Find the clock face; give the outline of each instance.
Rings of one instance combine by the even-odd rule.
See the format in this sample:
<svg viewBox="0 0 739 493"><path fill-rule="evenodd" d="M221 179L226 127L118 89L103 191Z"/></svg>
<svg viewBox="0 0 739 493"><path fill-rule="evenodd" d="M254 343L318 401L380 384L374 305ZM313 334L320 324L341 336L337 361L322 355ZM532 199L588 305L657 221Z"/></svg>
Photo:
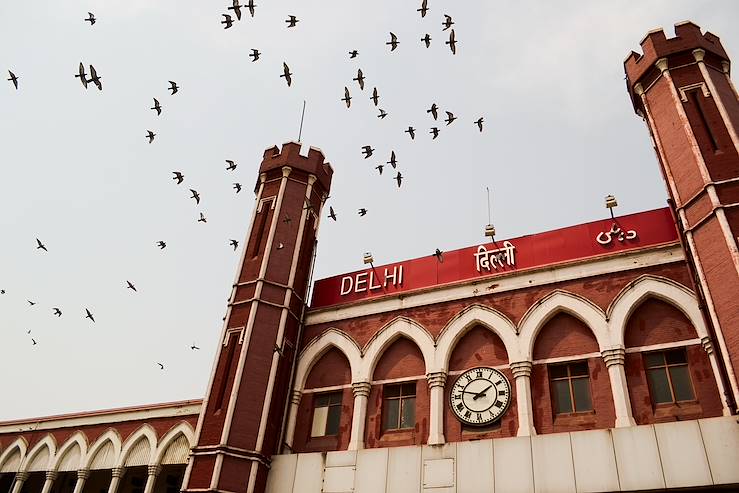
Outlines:
<svg viewBox="0 0 739 493"><path fill-rule="evenodd" d="M487 367L477 367L466 371L460 375L454 383L450 391L450 405L456 417L465 424L476 426L488 425L499 419L505 412L510 404L511 394L510 384L504 374L495 369Z"/></svg>

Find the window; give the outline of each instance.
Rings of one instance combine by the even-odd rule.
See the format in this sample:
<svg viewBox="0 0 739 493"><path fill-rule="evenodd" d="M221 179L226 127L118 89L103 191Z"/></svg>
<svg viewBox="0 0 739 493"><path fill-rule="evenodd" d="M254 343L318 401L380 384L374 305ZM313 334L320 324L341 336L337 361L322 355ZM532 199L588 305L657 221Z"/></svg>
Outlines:
<svg viewBox="0 0 739 493"><path fill-rule="evenodd" d="M342 397L342 392L329 393L316 395L314 398L313 418L311 432L311 437L338 435L340 422Z"/></svg>
<svg viewBox="0 0 739 493"><path fill-rule="evenodd" d="M555 413L560 414L592 411L592 403L589 382L589 373L587 360L580 362L556 365L549 365L549 371L550 381L554 404Z"/></svg>
<svg viewBox="0 0 739 493"><path fill-rule="evenodd" d="M694 400L695 398L690 378L685 349L677 349L644 354L644 360L653 404L671 403Z"/></svg>
<svg viewBox="0 0 739 493"><path fill-rule="evenodd" d="M383 390L384 398L383 415L384 413L383 430L391 430L415 428L415 414L416 384L413 382L393 385L386 385Z"/></svg>

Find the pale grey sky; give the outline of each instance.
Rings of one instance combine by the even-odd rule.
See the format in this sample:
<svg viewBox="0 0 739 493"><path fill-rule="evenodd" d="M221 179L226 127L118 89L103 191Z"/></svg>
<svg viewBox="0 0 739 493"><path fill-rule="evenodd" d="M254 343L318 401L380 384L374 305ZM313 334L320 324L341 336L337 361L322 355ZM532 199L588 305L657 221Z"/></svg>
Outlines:
<svg viewBox="0 0 739 493"><path fill-rule="evenodd" d="M335 170L331 202L340 220L321 222L316 279L360 268L362 252L371 251L379 264L476 244L487 221L485 185L493 191L493 215L499 237L512 237L605 217L602 198L610 192L619 198L619 215L664 206L666 195L645 126L633 112L625 89L622 61L650 29L663 26L671 37L673 23L689 19L720 36L730 55L739 56L739 3L733 0L565 0L559 1L429 0L430 12L421 20L416 1L349 2L344 0L258 2L257 13L224 31L219 23L228 0L64 0L11 1L0 2L0 73L11 70L20 77L18 92L7 82L0 83L0 233L0 288L7 291L0 299L0 420L203 397L238 256L227 241L244 238L252 208L257 166L266 147L296 139L302 100L308 101L302 142L322 149ZM428 132L433 123L425 110L434 102L460 118L432 141ZM94 65L103 79L104 91L84 90L73 76L80 62ZM373 166L387 160L395 149L405 181L398 191L389 172L378 177ZM459 44L456 57L443 45L442 14L452 15ZM376 85L388 117L380 121L368 97ZM294 73L292 88L279 78L284 60ZM352 80L360 67L368 80L363 93ZM347 85L355 98L349 111L340 100ZM361 146L375 146L377 159L362 160ZM392 30L401 44L392 54L385 44ZM301 19L296 28L287 30L284 21L290 13ZM184 172L185 182L178 187L171 179L173 169ZM164 108L159 118L149 109L155 96ZM180 83L180 94L168 95L168 79ZM189 197L189 187L202 193L200 208ZM252 47L264 53L256 64L247 57ZM481 135L472 122L484 115L486 129ZM93 28L83 21L90 10L99 18ZM225 172L225 158L239 163L236 172ZM410 124L418 129L414 142L403 131ZM158 133L153 145L145 142L147 128ZM48 254L35 249L36 236L48 246ZM85 306L95 314L95 325L84 319ZM430 50L419 39L427 32L433 37ZM245 185L239 196L230 188L235 180ZM138 294L126 289L126 279L136 284ZM360 206L370 211L363 219L355 213ZM358 59L348 60L350 49L360 50ZM159 239L168 242L163 252L154 245ZM52 315L52 306L63 310L61 319ZM195 222L201 210L209 223Z"/></svg>

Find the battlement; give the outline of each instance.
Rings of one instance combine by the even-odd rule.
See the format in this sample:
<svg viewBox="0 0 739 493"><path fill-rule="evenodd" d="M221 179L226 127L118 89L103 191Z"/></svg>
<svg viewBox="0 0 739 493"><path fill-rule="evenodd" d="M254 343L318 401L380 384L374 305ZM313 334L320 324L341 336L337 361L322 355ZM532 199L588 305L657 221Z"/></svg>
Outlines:
<svg viewBox="0 0 739 493"><path fill-rule="evenodd" d="M659 59L692 52L696 49L701 49L716 56L725 61L730 61L718 37L709 32L703 34L699 26L689 21L675 24L675 37L668 39L662 29L656 29L648 33L640 43L642 54L632 51L627 57L624 62L628 83L630 89L643 78Z"/></svg>
<svg viewBox="0 0 739 493"><path fill-rule="evenodd" d="M325 161L325 157L323 153L320 149L314 147L310 147L307 156L301 155L301 144L296 142L287 142L282 145L282 150L278 146L274 146L265 150L259 172L264 173L287 166L297 169L316 176L325 191L329 190L333 171L331 165Z"/></svg>

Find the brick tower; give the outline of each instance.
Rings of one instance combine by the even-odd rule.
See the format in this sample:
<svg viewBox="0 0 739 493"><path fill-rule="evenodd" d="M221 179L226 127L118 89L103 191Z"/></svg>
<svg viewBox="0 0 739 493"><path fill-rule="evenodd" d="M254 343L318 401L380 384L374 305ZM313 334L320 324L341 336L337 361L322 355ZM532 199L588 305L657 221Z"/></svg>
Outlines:
<svg viewBox="0 0 739 493"><path fill-rule="evenodd" d="M641 43L643 55L632 52L625 61L628 89L636 111L647 123L675 211L679 229L683 235L687 261L694 270L697 292L705 309L724 368L722 372L733 395L733 409L739 399L739 389L736 376L739 371L739 156L739 100L729 75L730 61L718 37L708 32L703 34L697 25L686 21L675 26L676 36L668 40L662 30L650 32Z"/></svg>
<svg viewBox="0 0 739 493"><path fill-rule="evenodd" d="M321 207L328 195L333 171L320 150L311 148L306 157L300 155L301 144L287 142L281 149L274 147L266 150L259 171L255 206L229 303L222 334L206 396L198 422L196 443L183 482L183 491L211 491L245 493L260 493L264 491L271 456L278 451L306 297Z"/></svg>

